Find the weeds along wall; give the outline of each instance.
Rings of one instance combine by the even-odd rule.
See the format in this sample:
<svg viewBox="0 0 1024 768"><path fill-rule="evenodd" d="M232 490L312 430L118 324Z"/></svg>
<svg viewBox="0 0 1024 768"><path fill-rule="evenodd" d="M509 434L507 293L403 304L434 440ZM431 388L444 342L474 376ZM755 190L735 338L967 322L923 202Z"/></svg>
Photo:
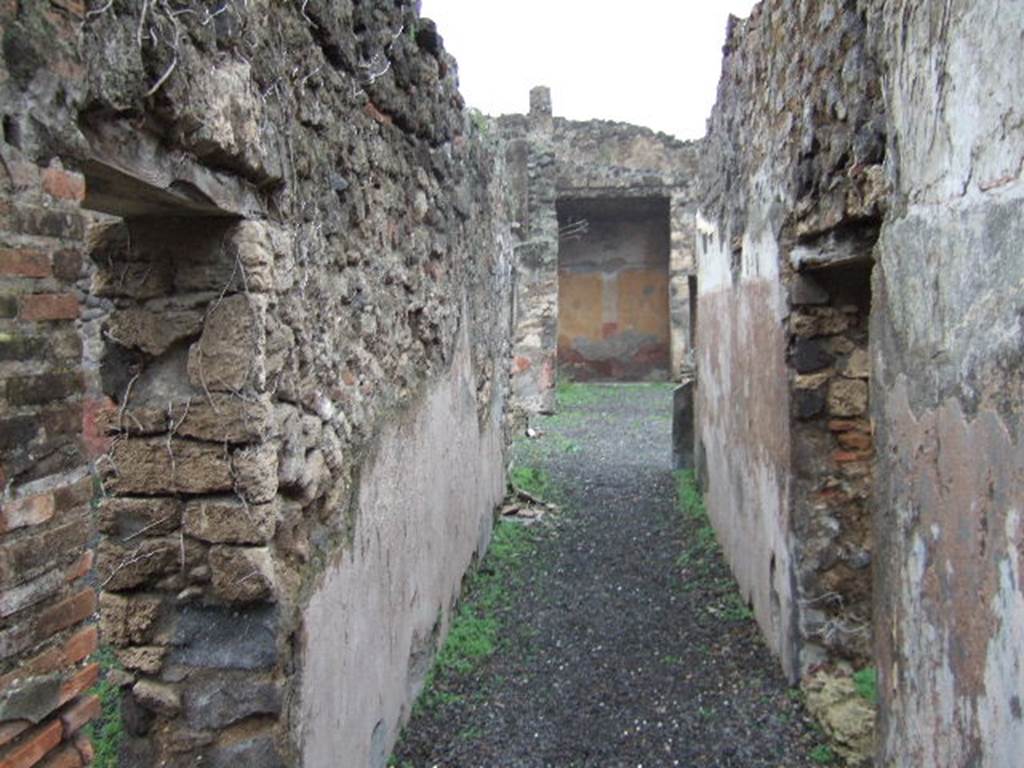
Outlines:
<svg viewBox="0 0 1024 768"><path fill-rule="evenodd" d="M383 765L447 624L462 574L488 541L493 510L503 493L512 259L502 158L465 118L453 62L433 25L404 2L93 2L63 1L2 4L0 190L0 371L2 403L0 554L0 762L47 755L67 766L89 762L90 749L79 728L96 715L97 701L85 694L99 672L88 659L99 643L111 647L120 665L125 736L121 765Z"/></svg>

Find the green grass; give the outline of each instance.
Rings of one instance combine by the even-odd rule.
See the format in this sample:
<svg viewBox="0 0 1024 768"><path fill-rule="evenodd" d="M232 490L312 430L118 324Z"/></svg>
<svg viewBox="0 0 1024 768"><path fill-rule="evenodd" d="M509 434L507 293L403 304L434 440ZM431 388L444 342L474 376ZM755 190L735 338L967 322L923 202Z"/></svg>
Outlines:
<svg viewBox="0 0 1024 768"><path fill-rule="evenodd" d="M86 733L91 740L95 751L93 768L116 768L118 764L118 754L123 738L123 727L120 704L121 694L120 689L109 680L108 672L121 668L112 649L104 645L93 656L94 661L99 662L101 670L100 680L90 692L100 698L102 710L99 717L86 727Z"/></svg>
<svg viewBox="0 0 1024 768"><path fill-rule="evenodd" d="M720 548L693 470L680 470L676 472L677 507L684 518L697 524L688 535L687 544L676 560L676 564L689 572L690 579L683 589L693 589L699 584L714 594L716 599L707 606L711 614L728 621L742 622L752 620L754 615L747 603L737 591L734 580L730 577L715 577L714 572Z"/></svg>
<svg viewBox="0 0 1024 768"><path fill-rule="evenodd" d="M833 750L828 745L818 745L811 750L809 754L810 759L816 764L821 765L831 765L835 763L837 759Z"/></svg>
<svg viewBox="0 0 1024 768"><path fill-rule="evenodd" d="M556 401L559 409L579 407L594 404L600 401L608 390L595 385L574 382L570 380L561 380L556 387Z"/></svg>
<svg viewBox="0 0 1024 768"><path fill-rule="evenodd" d="M545 499L550 498L553 490L549 476L544 470L533 466L517 466L512 469L510 475L510 482L514 489L523 491L538 498Z"/></svg>
<svg viewBox="0 0 1024 768"><path fill-rule="evenodd" d="M521 578L518 572L522 562L533 550L535 542L532 532L524 526L515 523L499 521L495 526L490 546L484 559L468 579L463 599L454 617L447 637L428 675L414 711L431 710L461 702L463 698L456 690L460 681L473 674L494 654L500 643L502 626L499 613L508 605Z"/></svg>
<svg viewBox="0 0 1024 768"><path fill-rule="evenodd" d="M853 674L853 680L857 693L875 707L878 701L877 686L877 673L874 667L869 666L858 671Z"/></svg>

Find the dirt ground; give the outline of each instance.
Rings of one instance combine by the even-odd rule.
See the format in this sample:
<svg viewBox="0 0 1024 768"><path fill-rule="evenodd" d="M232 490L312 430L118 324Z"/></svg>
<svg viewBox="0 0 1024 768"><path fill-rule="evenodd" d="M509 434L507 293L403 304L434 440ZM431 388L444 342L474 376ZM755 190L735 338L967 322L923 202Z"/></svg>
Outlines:
<svg viewBox="0 0 1024 768"><path fill-rule="evenodd" d="M759 635L698 512L681 510L670 462L671 388L665 385L574 385L561 392L559 414L532 422L542 436L516 442L516 478L560 505L560 511L525 529L512 558L505 554L496 571L485 558L480 571L490 574L490 598L475 597L472 580L465 601L496 627L494 646L481 652L472 664L439 666L390 763L401 768L684 766L766 766L782 768L828 764L831 759L795 690L790 690ZM494 596L495 573L502 579L500 599Z"/></svg>

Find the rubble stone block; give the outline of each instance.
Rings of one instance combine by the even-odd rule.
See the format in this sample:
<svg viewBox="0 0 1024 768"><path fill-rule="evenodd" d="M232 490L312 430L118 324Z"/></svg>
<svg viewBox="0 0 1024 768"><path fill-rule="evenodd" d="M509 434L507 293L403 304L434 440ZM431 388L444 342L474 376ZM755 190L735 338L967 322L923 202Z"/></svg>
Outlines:
<svg viewBox="0 0 1024 768"><path fill-rule="evenodd" d="M134 498L130 497L107 497L102 500L99 510L98 525L100 531L116 539L126 540L143 534L153 537L162 536L172 533L180 527L183 510L183 504L179 499L164 497Z"/></svg>
<svg viewBox="0 0 1024 768"><path fill-rule="evenodd" d="M278 453L272 444L264 444L235 452L232 458L232 467L236 490L243 495L248 502L254 504L268 503L274 499L278 489Z"/></svg>
<svg viewBox="0 0 1024 768"><path fill-rule="evenodd" d="M829 384L828 407L830 415L841 417L854 417L864 415L867 411L869 391L867 382L857 379L835 379Z"/></svg>
<svg viewBox="0 0 1024 768"><path fill-rule="evenodd" d="M100 542L98 549L96 571L102 589L116 592L135 588L154 581L180 569L180 541L174 538L163 538L151 539L143 538L124 543L106 539Z"/></svg>
<svg viewBox="0 0 1024 768"><path fill-rule="evenodd" d="M118 659L125 668L151 675L158 674L169 651L168 646L133 646L127 648L119 649L116 653Z"/></svg>
<svg viewBox="0 0 1024 768"><path fill-rule="evenodd" d="M138 349L152 356L160 356L174 344L198 335L203 325L203 313L201 309L164 309L160 311L152 311L139 307L128 307L113 312L108 321L108 332L112 338L125 347Z"/></svg>
<svg viewBox="0 0 1024 768"><path fill-rule="evenodd" d="M100 596L100 632L105 642L117 647L122 647L132 644L146 644L150 636L150 632L160 612L162 602L160 598L149 595L131 595L125 596L109 592L102 592Z"/></svg>
<svg viewBox="0 0 1024 768"><path fill-rule="evenodd" d="M212 574L212 584L214 593L218 598L231 602L249 602L272 599L275 590L274 565L269 549L263 548L216 546L211 549L209 558Z"/></svg>
<svg viewBox="0 0 1024 768"><path fill-rule="evenodd" d="M262 389L264 383L265 371L265 301L259 296L236 295L226 297L216 303L207 314L201 336L189 349L188 372L192 386L205 390L237 392L250 388Z"/></svg>
<svg viewBox="0 0 1024 768"><path fill-rule="evenodd" d="M165 717L173 717L181 711L181 696L177 689L171 685L147 679L138 681L132 688L132 693L139 704L147 709Z"/></svg>

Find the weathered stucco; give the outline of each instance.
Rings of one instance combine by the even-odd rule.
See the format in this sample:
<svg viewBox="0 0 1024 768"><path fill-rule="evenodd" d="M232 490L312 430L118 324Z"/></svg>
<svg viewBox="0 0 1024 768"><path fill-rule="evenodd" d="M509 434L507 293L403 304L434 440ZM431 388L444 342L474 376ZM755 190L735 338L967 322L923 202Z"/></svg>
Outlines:
<svg viewBox="0 0 1024 768"><path fill-rule="evenodd" d="M782 319L786 301L776 274L777 249L770 230L762 233L765 240L747 241L742 268L735 273L720 268L730 260L728 241L707 221L699 223L698 268L700 276L696 354L698 377L695 409L698 423L696 459L710 517L743 596L751 606L768 643L792 679L799 673L793 555L790 537L790 451L789 396L785 364L786 339Z"/></svg>
<svg viewBox="0 0 1024 768"><path fill-rule="evenodd" d="M452 608L468 564L487 547L494 509L504 495L502 413L496 408L478 428L467 340L463 333L452 368L442 379L431 384L419 404L382 430L361 472L352 545L328 564L303 612L302 690L300 723L303 764L310 766L346 765L382 768L421 687L437 646L446 634ZM344 681L337 685L324 684L330 680Z"/></svg>
<svg viewBox="0 0 1024 768"><path fill-rule="evenodd" d="M882 765L1006 766L1016 764L1024 752L1024 576L1021 571L1024 452L1022 444L1024 318L1024 188L1020 177L1024 155L1024 61L1012 53L1024 33L1024 18L1016 7L992 0L948 3L941 9L901 1L875 5L879 49L888 53L889 132L900 150L889 170L895 186L895 204L880 241L874 286L873 359L878 374L872 394L880 457L876 520L879 557L876 581L881 708L879 755Z"/></svg>

